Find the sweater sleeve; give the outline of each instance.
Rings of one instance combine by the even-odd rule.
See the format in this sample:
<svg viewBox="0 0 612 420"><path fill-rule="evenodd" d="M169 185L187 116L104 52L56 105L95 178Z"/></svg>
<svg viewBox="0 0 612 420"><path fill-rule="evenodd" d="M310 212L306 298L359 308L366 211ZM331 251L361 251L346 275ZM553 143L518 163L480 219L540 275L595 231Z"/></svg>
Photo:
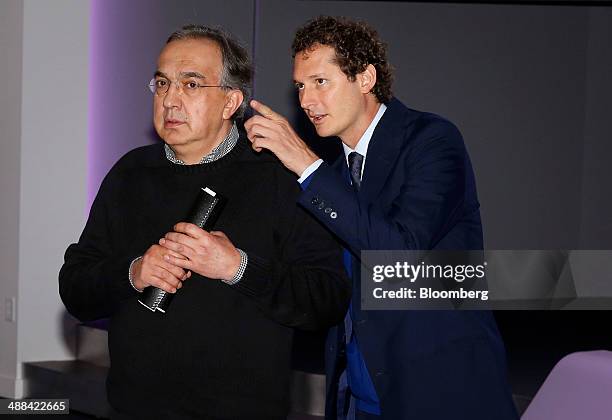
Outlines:
<svg viewBox="0 0 612 420"><path fill-rule="evenodd" d="M284 208L285 214L279 218L279 224L286 226L285 237L279 238L278 245L280 258L266 259L247 249L248 263L242 279L232 287L255 300L262 311L272 319L284 325L307 330L323 329L337 324L342 321L346 313L350 299L350 284L342 263L342 248L332 235L311 216L298 206L293 196L298 194L287 191L281 201L285 203ZM285 215L289 216L286 221L281 221ZM291 180L296 188L295 180Z"/></svg>
<svg viewBox="0 0 612 420"><path fill-rule="evenodd" d="M110 316L115 306L122 300L138 294L130 285L128 277L128 272L131 261L138 255L120 256L114 254L110 234L110 225L112 218L110 211L113 201L114 174L112 170L103 182L91 208L88 220L78 242L69 246L65 254L64 263L60 270L59 277L59 290L61 298L69 313L82 321L89 321Z"/></svg>

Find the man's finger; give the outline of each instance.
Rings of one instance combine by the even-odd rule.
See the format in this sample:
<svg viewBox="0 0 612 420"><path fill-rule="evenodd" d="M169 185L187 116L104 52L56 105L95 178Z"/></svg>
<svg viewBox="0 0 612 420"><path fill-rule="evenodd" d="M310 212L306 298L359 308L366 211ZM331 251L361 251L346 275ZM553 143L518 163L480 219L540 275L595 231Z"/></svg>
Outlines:
<svg viewBox="0 0 612 420"><path fill-rule="evenodd" d="M203 236L206 236L208 233L194 224L185 222L180 222L173 226L175 232L182 233L191 237L195 239L198 239Z"/></svg>
<svg viewBox="0 0 612 420"><path fill-rule="evenodd" d="M160 244L159 245L159 251L160 255L167 254L169 254L177 258L185 258L184 256L174 251L173 251L167 247L165 247Z"/></svg>
<svg viewBox="0 0 612 420"><path fill-rule="evenodd" d="M267 149L271 151L273 151L271 147L270 148L271 143L266 138L262 137L257 137L252 143L252 147L255 151L259 152L263 149Z"/></svg>
<svg viewBox="0 0 612 420"><path fill-rule="evenodd" d="M264 138L271 139L275 138L275 132L268 127L266 127L261 125L257 125L252 127L250 131L247 135L251 141L253 141L259 138Z"/></svg>
<svg viewBox="0 0 612 420"><path fill-rule="evenodd" d="M255 124L259 124L263 121L268 121L266 118L260 115L255 115L246 120L243 125L246 131L249 132Z"/></svg>
<svg viewBox="0 0 612 420"><path fill-rule="evenodd" d="M194 240L190 238L185 235L173 233L167 233L165 238L160 239L159 243L163 247L175 252L188 259L192 257L195 253L194 249L197 245Z"/></svg>
<svg viewBox="0 0 612 420"><path fill-rule="evenodd" d="M267 106L262 103L255 100L251 100L250 104L252 108L263 116L269 119L274 120L281 120L285 118L277 113Z"/></svg>
<svg viewBox="0 0 612 420"><path fill-rule="evenodd" d="M185 270L175 265L171 264L167 258L164 258L160 265L160 266L178 280L181 280L185 275ZM180 260L185 260L182 258L178 258L174 257L175 259Z"/></svg>
<svg viewBox="0 0 612 420"><path fill-rule="evenodd" d="M160 266L158 266L151 270L152 275L166 282L174 285L175 286L173 283L180 281L180 278L178 278L171 273Z"/></svg>
<svg viewBox="0 0 612 420"><path fill-rule="evenodd" d="M165 255L164 259L171 264L181 268L185 270L189 270L189 271L193 268L193 264L190 260L182 259L177 258L169 255Z"/></svg>
<svg viewBox="0 0 612 420"><path fill-rule="evenodd" d="M220 231L210 231L209 233L213 236L219 237L222 238L229 239L224 232Z"/></svg>
<svg viewBox="0 0 612 420"><path fill-rule="evenodd" d="M170 293L175 293L177 289L173 285L162 278L158 276L154 275L151 275L148 282L150 286L156 287Z"/></svg>

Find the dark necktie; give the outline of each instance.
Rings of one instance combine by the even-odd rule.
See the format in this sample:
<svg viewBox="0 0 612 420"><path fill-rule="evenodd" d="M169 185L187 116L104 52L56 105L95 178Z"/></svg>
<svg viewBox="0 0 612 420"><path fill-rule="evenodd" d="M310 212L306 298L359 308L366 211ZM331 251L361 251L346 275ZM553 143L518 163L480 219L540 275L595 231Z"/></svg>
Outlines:
<svg viewBox="0 0 612 420"><path fill-rule="evenodd" d="M351 152L348 157L349 169L351 180L353 185L356 190L360 190L361 178L361 170L363 162L364 157L360 154L356 152Z"/></svg>

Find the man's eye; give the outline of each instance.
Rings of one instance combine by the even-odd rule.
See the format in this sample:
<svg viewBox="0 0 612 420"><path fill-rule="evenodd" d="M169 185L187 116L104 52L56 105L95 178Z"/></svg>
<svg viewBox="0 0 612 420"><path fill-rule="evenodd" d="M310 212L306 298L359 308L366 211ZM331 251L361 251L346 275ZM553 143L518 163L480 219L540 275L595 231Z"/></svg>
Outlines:
<svg viewBox="0 0 612 420"><path fill-rule="evenodd" d="M187 81L183 83L183 84L186 89L193 90L197 89L199 86L197 82L193 81Z"/></svg>
<svg viewBox="0 0 612 420"><path fill-rule="evenodd" d="M156 86L157 87L161 88L167 86L168 82L167 80L163 79L158 79L154 81Z"/></svg>
<svg viewBox="0 0 612 420"><path fill-rule="evenodd" d="M316 79L317 86L318 85L323 85L327 83L327 80L326 79L318 78L320 79Z"/></svg>
<svg viewBox="0 0 612 420"><path fill-rule="evenodd" d="M295 88L298 90L302 90L304 88L304 84L300 83L295 83Z"/></svg>

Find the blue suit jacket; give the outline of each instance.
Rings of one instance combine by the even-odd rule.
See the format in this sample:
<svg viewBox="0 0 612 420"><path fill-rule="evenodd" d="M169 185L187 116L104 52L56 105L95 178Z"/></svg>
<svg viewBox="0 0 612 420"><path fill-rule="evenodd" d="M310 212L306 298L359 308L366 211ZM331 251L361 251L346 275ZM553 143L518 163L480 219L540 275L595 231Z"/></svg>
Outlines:
<svg viewBox="0 0 612 420"><path fill-rule="evenodd" d="M298 201L338 237L353 255L353 328L380 401L383 419L444 420L448 419L491 420L518 419L507 381L504 347L491 313L485 311L362 311L357 303L361 301L359 257L361 250L413 249L417 250L444 249L455 250L483 248L482 229L473 171L461 134L452 123L436 115L409 109L393 98L377 126L370 142L360 190L357 194L349 184L345 159L342 155L333 165L321 164ZM343 325L330 330L326 351L327 395L326 418L335 419L337 381L343 367L337 364L342 351Z"/></svg>

